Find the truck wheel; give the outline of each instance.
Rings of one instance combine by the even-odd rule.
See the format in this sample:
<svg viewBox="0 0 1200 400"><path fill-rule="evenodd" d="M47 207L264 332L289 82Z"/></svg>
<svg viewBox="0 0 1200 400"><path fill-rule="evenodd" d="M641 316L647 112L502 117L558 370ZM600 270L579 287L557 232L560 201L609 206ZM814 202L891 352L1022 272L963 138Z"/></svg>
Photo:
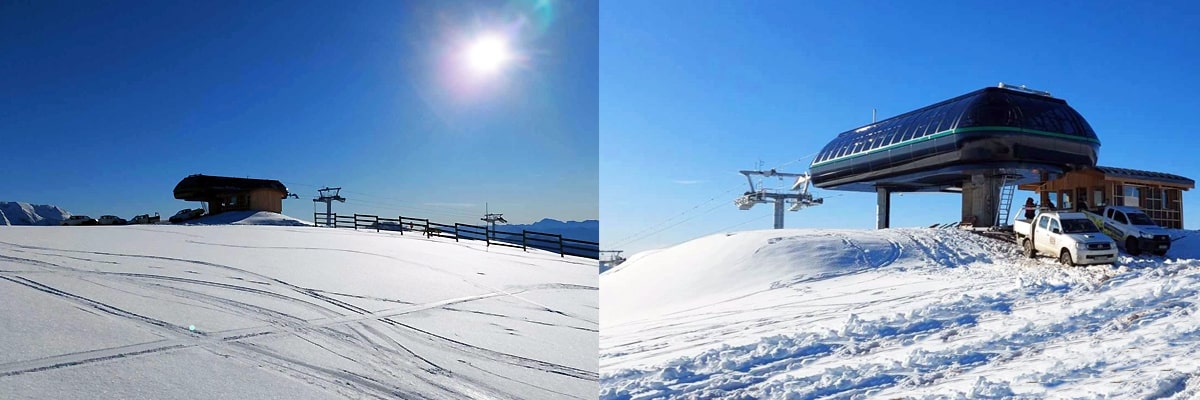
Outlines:
<svg viewBox="0 0 1200 400"><path fill-rule="evenodd" d="M1031 258L1035 258L1036 254L1033 247L1032 241L1028 239L1024 239L1022 243L1023 253L1026 257Z"/></svg>
<svg viewBox="0 0 1200 400"><path fill-rule="evenodd" d="M1059 259L1060 263L1065 266L1072 267L1075 265L1072 258L1070 253L1068 249L1063 249L1060 255Z"/></svg>
<svg viewBox="0 0 1200 400"><path fill-rule="evenodd" d="M1131 255L1136 256L1140 254L1141 250L1139 249L1137 240L1133 237L1129 237L1126 241L1126 252Z"/></svg>

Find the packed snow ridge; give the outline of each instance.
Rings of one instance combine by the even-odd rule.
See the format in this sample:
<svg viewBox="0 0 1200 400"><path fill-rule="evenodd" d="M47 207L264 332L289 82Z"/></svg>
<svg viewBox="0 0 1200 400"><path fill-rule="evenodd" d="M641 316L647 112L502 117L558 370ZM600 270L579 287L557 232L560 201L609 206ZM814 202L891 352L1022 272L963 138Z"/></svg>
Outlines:
<svg viewBox="0 0 1200 400"><path fill-rule="evenodd" d="M834 398L1194 398L1200 394L1200 316L1200 234L1194 231L1171 231L1177 240L1166 257L1122 255L1116 265L1066 268L1049 259L1023 259L1014 244L958 230L892 229L873 231L835 230L771 230L712 235L663 250L642 253L601 276L601 399L635 399L667 397L801 399Z"/></svg>
<svg viewBox="0 0 1200 400"><path fill-rule="evenodd" d="M265 211L228 211L216 214L204 216L193 220L186 221L185 224L194 225L264 225L287 226L313 226L312 222L302 220L285 215L277 213Z"/></svg>
<svg viewBox="0 0 1200 400"><path fill-rule="evenodd" d="M597 387L598 292L595 262L536 250L527 251L418 235L308 227L238 225L232 223L283 223L279 214L222 215L231 225L153 225L50 227L6 227L0 230L0 344L0 398L92 399L97 398L221 398L232 399L419 398L442 399L485 398L595 398Z"/></svg>
<svg viewBox="0 0 1200 400"><path fill-rule="evenodd" d="M22 202L11 202L5 201L0 203L0 225L8 226L17 225L36 225L47 226L60 225L62 221L69 218L72 214L56 206L50 205L38 205Z"/></svg>

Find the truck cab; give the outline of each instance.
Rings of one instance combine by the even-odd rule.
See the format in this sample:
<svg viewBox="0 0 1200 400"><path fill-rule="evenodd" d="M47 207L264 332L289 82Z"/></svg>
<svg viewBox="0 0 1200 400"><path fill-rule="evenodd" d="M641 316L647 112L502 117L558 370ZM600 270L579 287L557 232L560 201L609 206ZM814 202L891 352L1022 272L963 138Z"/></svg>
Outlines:
<svg viewBox="0 0 1200 400"><path fill-rule="evenodd" d="M1160 227L1139 208L1127 206L1106 206L1097 213L1090 212L1086 213L1102 230L1106 234L1112 238L1130 255L1138 255L1145 250L1160 256L1164 256L1171 246L1171 239L1169 233L1164 229Z"/></svg>
<svg viewBox="0 0 1200 400"><path fill-rule="evenodd" d="M1017 242L1027 257L1033 258L1041 254L1057 257L1060 262L1066 266L1101 264L1110 264L1116 261L1117 253L1117 245L1112 239L1102 233L1095 223L1082 212L1058 212L1052 211L1039 213L1031 220L1018 220L1013 223Z"/></svg>

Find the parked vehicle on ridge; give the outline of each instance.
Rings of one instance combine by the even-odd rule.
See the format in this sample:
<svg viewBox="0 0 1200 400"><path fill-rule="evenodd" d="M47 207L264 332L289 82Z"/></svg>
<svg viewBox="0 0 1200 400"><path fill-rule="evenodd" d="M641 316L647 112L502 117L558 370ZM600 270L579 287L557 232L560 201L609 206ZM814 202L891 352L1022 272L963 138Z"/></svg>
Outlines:
<svg viewBox="0 0 1200 400"><path fill-rule="evenodd" d="M142 214L134 217L129 223L132 224L152 224L160 222L160 217L158 213L155 213L152 217L148 214Z"/></svg>
<svg viewBox="0 0 1200 400"><path fill-rule="evenodd" d="M124 225L128 222L124 219L113 215L103 215L96 221L100 225Z"/></svg>
<svg viewBox="0 0 1200 400"><path fill-rule="evenodd" d="M1116 243L1109 237L1103 234L1097 226L1084 213L1048 211L1039 213L1031 220L1019 219L1015 221L1013 226L1017 244L1021 246L1023 254L1028 257L1033 258L1040 254L1047 254L1057 257L1062 264L1067 266L1101 264L1110 264L1116 261L1117 253Z"/></svg>
<svg viewBox="0 0 1200 400"><path fill-rule="evenodd" d="M1084 211L1085 215L1100 227L1103 232L1115 240L1118 245L1130 255L1138 255L1145 250L1160 256L1164 256L1171 247L1171 239L1169 233L1157 224L1139 208L1127 206L1106 206L1097 213Z"/></svg>
<svg viewBox="0 0 1200 400"><path fill-rule="evenodd" d="M73 215L67 219L62 221L61 226L95 225L98 223L97 220L93 219L88 216L84 215Z"/></svg>
<svg viewBox="0 0 1200 400"><path fill-rule="evenodd" d="M173 216L168 219L172 223L179 223L184 222L188 220L194 219L204 215L204 209L185 209L181 210Z"/></svg>

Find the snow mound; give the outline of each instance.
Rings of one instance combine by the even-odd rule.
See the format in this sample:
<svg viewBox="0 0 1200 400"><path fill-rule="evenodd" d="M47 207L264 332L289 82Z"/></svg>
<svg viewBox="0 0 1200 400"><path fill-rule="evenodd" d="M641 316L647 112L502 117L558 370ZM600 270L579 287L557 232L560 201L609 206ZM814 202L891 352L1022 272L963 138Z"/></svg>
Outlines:
<svg viewBox="0 0 1200 400"><path fill-rule="evenodd" d="M0 202L0 225L38 225L45 226L60 225L62 220L68 219L72 214L56 206L50 205L38 205L22 202Z"/></svg>
<svg viewBox="0 0 1200 400"><path fill-rule="evenodd" d="M1116 265L1065 268L1048 258L1024 259L1014 244L957 230L893 229L874 231L828 230L755 231L709 236L666 249L640 254L601 276L600 364L602 400L665 397L795 399L841 398L1196 398L1200 391L1200 303L1200 231L1173 231L1177 240L1167 257L1121 255Z"/></svg>
<svg viewBox="0 0 1200 400"><path fill-rule="evenodd" d="M899 229L869 234L850 230L767 230L711 235L666 249L636 254L627 261L603 274L603 283L620 296L605 296L601 314L610 319L624 319L639 316L653 319L665 312L742 296L768 289L795 285L871 270L929 263L949 267L977 262L990 262L989 256L998 243L979 240L968 232L942 231L939 238L929 238L925 232ZM611 309L620 313L607 313Z"/></svg>
<svg viewBox="0 0 1200 400"><path fill-rule="evenodd" d="M277 213L264 211L228 211L221 213L199 218L186 222L186 224L197 225L261 225L284 226L312 226L313 223Z"/></svg>

